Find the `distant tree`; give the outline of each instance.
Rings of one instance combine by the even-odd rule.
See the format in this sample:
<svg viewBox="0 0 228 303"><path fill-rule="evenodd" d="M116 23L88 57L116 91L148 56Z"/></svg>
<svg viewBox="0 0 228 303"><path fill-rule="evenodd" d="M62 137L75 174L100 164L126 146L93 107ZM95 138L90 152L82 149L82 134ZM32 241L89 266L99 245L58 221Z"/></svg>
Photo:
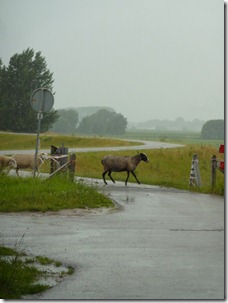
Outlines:
<svg viewBox="0 0 228 303"><path fill-rule="evenodd" d="M45 59L40 52L35 53L33 49L29 48L21 53L13 55L10 59L8 67L4 66L1 59L0 64L0 130L8 130L18 132L35 132L37 129L37 113L32 108L30 104L30 98L33 91L38 88L44 87L52 91L53 79L53 74L47 69L47 65ZM47 131L58 118L57 111L52 110L48 113L44 113L41 123L41 132Z"/></svg>
<svg viewBox="0 0 228 303"><path fill-rule="evenodd" d="M112 107L102 106L86 106L82 107L78 107L70 108L76 110L78 113L79 117L79 121L80 121L85 117L89 116L103 109L108 110L110 112L115 112L115 111Z"/></svg>
<svg viewBox="0 0 228 303"><path fill-rule="evenodd" d="M220 119L216 120L210 120L205 123L204 124L201 131L201 138L206 139L219 139L224 140L224 120Z"/></svg>
<svg viewBox="0 0 228 303"><path fill-rule="evenodd" d="M76 110L70 109L61 109L57 111L59 116L59 118L53 125L51 129L53 131L59 133L63 133L74 134L76 131L76 127L78 123L79 117L78 113Z"/></svg>
<svg viewBox="0 0 228 303"><path fill-rule="evenodd" d="M176 129L183 130L185 126L185 120L181 117L180 117L176 118L176 119L173 124L173 125Z"/></svg>
<svg viewBox="0 0 228 303"><path fill-rule="evenodd" d="M108 135L120 135L125 133L127 125L127 119L121 114L119 114L105 110L101 110L89 116L83 118L78 127L78 131L81 133L87 134Z"/></svg>

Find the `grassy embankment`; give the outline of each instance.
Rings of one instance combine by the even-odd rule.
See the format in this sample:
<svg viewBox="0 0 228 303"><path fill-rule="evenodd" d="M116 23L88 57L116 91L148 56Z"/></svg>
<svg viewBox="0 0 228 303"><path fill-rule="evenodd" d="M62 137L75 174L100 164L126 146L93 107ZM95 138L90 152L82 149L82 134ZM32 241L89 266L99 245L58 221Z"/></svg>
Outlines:
<svg viewBox="0 0 228 303"><path fill-rule="evenodd" d="M74 148L81 147L94 147L127 146L132 146L136 143L117 139L108 138L102 137L87 137L64 135L59 135L52 133L40 134L40 148L45 149L51 149L51 145L58 147L62 146L63 143L65 147L70 147ZM4 133L0 133L0 149L5 150L17 150L30 149L35 151L36 145L36 134L20 134Z"/></svg>
<svg viewBox="0 0 228 303"><path fill-rule="evenodd" d="M47 211L58 211L62 209L89 208L110 207L114 206L110 199L97 192L95 188L76 182L72 183L67 178L61 177L56 177L46 180L38 178L34 178L28 177L24 178L12 177L8 177L3 174L0 174L0 180L1 184L0 189L0 212L11 212L34 211L46 212Z"/></svg>

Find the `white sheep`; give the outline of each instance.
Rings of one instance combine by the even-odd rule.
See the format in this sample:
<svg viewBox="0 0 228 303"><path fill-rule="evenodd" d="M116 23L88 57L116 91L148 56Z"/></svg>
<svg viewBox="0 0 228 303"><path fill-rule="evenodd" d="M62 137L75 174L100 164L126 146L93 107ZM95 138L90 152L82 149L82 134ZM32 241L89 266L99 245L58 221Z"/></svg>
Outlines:
<svg viewBox="0 0 228 303"><path fill-rule="evenodd" d="M0 155L0 171L6 168L8 168L7 174L8 173L10 169L16 168L17 166L16 160L11 157L6 156L4 155Z"/></svg>
<svg viewBox="0 0 228 303"><path fill-rule="evenodd" d="M115 183L115 182L111 175L112 172L119 172L126 171L127 173L127 177L125 181L125 185L127 185L128 180L130 172L134 176L138 184L140 184L140 183L135 174L134 171L140 162L141 161L147 162L148 164L149 160L146 154L142 153L141 153L134 156L114 156L108 155L104 157L101 161L103 165L104 169L102 176L105 184L107 184L105 177L105 176L108 171L108 176L109 176L113 183Z"/></svg>
<svg viewBox="0 0 228 303"><path fill-rule="evenodd" d="M33 154L16 154L11 157L15 159L17 165L16 168L16 172L19 177L19 175L18 173L19 169L25 169L29 168L30 169L34 169L35 155ZM37 155L36 166L36 171L40 172L39 171L40 166L43 164L45 160L49 159L49 157L47 153L41 153Z"/></svg>

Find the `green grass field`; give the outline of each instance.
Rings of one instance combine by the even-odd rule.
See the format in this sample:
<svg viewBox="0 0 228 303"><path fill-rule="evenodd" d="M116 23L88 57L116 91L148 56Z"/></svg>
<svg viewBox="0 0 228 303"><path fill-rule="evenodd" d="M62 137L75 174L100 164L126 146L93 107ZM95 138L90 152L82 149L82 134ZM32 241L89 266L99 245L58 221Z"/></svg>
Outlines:
<svg viewBox="0 0 228 303"><path fill-rule="evenodd" d="M211 184L211 172L210 174L211 166L210 159L213 154L217 155L217 158L223 158L223 155L218 153L218 149L212 146L192 145L188 145L184 147L169 149L145 150L142 149L141 152L145 152L151 161L148 163L141 162L136 170L136 174L141 183L170 187L187 190L197 191L205 193L213 193L223 195L224 193L224 176L221 172L217 170L217 180L216 185L212 191ZM108 152L98 152L94 153L77 153L76 171L76 175L87 177L102 178L103 168L101 164L101 159ZM189 187L189 181L192 157L194 153L197 153L199 158L199 165L202 185L200 189L195 187ZM120 173L111 173L115 180L125 181L126 177L126 172L122 172ZM137 153L133 151L123 151L119 152L112 152L113 155L134 155ZM136 182L133 176L130 175L129 182ZM108 176L106 174L106 180L111 183Z"/></svg>
<svg viewBox="0 0 228 303"><path fill-rule="evenodd" d="M140 130L128 132L125 136L135 140L139 139L178 143L187 145L180 148L167 149L147 150L144 151L150 159L150 164L141 163L135 171L141 183L191 190L196 190L205 193L212 193L222 195L224 194L224 176L221 172L217 170L217 178L216 185L212 191L211 184L211 169L210 158L215 154L217 158L223 159L224 155L219 153L219 145L223 143L219 140L202 140L199 133L179 132L159 132ZM128 145L134 145L135 143L117 139L96 137L61 136L49 134L45 134L41 136L41 148L47 148L51 145L60 146L63 142L65 147L88 147ZM76 176L100 178L103 170L101 160L103 156L111 152L94 152L82 153L78 152L76 156ZM0 134L0 149L16 148L20 149L27 148L34 148L35 136L29 135L7 134ZM193 187L189 187L189 181L192 157L194 153L198 153L199 163L202 185L200 189ZM114 179L124 181L126 177L126 173L113 173ZM135 155L136 151L123 151L119 152L112 152L112 154L121 155ZM50 172L50 164L48 160L42 168L43 172ZM134 178L130 177L129 182L135 182ZM143 145L141 150L143 153Z"/></svg>
<svg viewBox="0 0 228 303"><path fill-rule="evenodd" d="M220 141L222 140L206 140L202 139L200 134L199 132L181 131L157 131L145 129L129 129L126 133L122 138L125 138L139 140L137 139L144 140L159 141L172 143L187 144L198 144L214 146L216 147L224 143Z"/></svg>
<svg viewBox="0 0 228 303"><path fill-rule="evenodd" d="M51 148L51 144L57 147L61 147L63 145L66 147L92 147L97 146L95 147L126 146L132 146L136 143L128 141L119 139L108 138L102 137L87 137L64 135L59 135L51 133L40 134L39 140L40 138L40 148L45 149ZM36 135L32 134L15 134L9 133L3 132L5 133L0 133L0 150L13 150L34 149L35 152L36 144Z"/></svg>

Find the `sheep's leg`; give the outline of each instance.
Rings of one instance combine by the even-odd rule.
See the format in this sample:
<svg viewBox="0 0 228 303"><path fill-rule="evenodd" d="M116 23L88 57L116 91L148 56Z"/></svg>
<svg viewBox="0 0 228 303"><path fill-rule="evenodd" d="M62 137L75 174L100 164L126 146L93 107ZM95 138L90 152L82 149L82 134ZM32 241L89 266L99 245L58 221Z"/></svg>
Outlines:
<svg viewBox="0 0 228 303"><path fill-rule="evenodd" d="M104 171L102 175L103 179L105 184L107 185L107 183L105 179L105 174L106 176L107 171Z"/></svg>
<svg viewBox="0 0 228 303"><path fill-rule="evenodd" d="M125 181L125 184L126 186L129 178L129 171L127 171L127 177Z"/></svg>
<svg viewBox="0 0 228 303"><path fill-rule="evenodd" d="M131 171L132 174L135 178L138 184L140 184L140 183L135 174L134 171Z"/></svg>
<svg viewBox="0 0 228 303"><path fill-rule="evenodd" d="M37 167L36 166L37 178L39 176L40 172L39 168Z"/></svg>
<svg viewBox="0 0 228 303"><path fill-rule="evenodd" d="M110 171L109 170L108 175L112 181L114 184L115 182L111 175L112 172Z"/></svg>
<svg viewBox="0 0 228 303"><path fill-rule="evenodd" d="M11 167L9 167L6 172L6 175L8 175L11 169Z"/></svg>
<svg viewBox="0 0 228 303"><path fill-rule="evenodd" d="M18 171L20 169L16 168L16 173L18 177L20 177Z"/></svg>

